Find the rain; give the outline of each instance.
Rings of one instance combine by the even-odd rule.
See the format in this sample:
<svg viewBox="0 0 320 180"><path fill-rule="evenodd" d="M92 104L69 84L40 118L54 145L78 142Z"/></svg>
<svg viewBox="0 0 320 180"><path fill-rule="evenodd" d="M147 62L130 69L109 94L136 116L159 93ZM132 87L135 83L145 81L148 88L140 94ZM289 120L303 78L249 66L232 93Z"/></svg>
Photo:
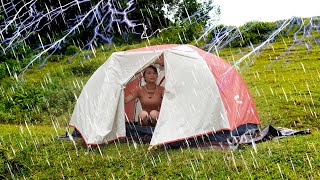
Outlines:
<svg viewBox="0 0 320 180"><path fill-rule="evenodd" d="M219 3L206 0L200 1L196 10L188 8L194 2L189 0L179 1L172 0L151 2L144 4L138 0L73 0L45 1L37 0L23 1L13 0L9 1L1 0L0 11L0 145L0 179L26 179L37 178L69 179L73 178L89 179L93 178L106 179L221 179L260 179L264 178L299 179L316 179L320 178L319 157L319 148L320 66L319 48L320 40L320 16L308 17L294 16L272 22L251 21L239 26L219 24L219 17L224 10L219 8ZM261 123L255 133L259 133L268 125L286 130L286 128L297 130L303 134L282 138L267 136L268 141L258 142L250 141L251 133L243 139L232 137L226 142L202 142L208 137L205 131L201 137L185 137L179 146L164 144L150 146L144 137L121 137L103 144L90 145L78 137L73 136L74 128L69 125L75 105L81 93L90 98L90 92L82 91L92 74L115 52L163 44L191 44L224 60L232 66L219 77L223 78L234 69L239 72L251 92L245 96L255 102ZM205 84L201 79L197 79L197 72L191 71L192 80L199 84ZM187 110L195 113L200 111L197 106L182 105ZM234 99L237 104L246 105L238 94ZM88 124L98 130L99 126L88 118ZM218 119L224 119L224 113L220 112ZM196 97L201 96L199 92L192 90ZM174 130L184 135L184 129ZM217 129L212 126L212 132L216 133ZM97 109L98 103L90 105ZM183 86L187 86L189 82L183 82ZM254 109L248 109L248 113L252 113ZM167 14L160 16L157 12Z"/></svg>

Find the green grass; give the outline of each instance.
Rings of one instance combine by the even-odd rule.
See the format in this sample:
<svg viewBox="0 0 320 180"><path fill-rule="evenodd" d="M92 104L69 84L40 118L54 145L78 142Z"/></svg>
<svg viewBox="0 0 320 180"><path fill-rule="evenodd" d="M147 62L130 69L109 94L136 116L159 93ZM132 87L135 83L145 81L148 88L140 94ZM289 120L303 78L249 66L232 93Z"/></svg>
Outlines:
<svg viewBox="0 0 320 180"><path fill-rule="evenodd" d="M218 179L279 179L283 177L285 179L316 179L320 178L320 155L319 151L320 143L318 140L320 137L320 131L315 131L310 135L290 137L283 139L270 141L258 144L256 151L248 145L237 151L214 149L181 149L167 150L160 148L150 152L146 151L148 145L134 145L133 143L117 142L102 146L99 148L94 148L93 152L88 153L87 149L82 141L78 141L74 144L70 141L62 141L57 139L57 135L63 133L64 128L57 126L57 132L53 126L34 126L30 124L28 126L24 125L0 125L1 136L0 139L0 152L5 154L0 160L4 162L5 168L0 169L0 175L10 178L12 176L7 167L10 163L11 171L16 179L25 177L39 179L43 178L58 179L67 178L130 179L160 179L164 178L177 179L205 179L209 178Z"/></svg>

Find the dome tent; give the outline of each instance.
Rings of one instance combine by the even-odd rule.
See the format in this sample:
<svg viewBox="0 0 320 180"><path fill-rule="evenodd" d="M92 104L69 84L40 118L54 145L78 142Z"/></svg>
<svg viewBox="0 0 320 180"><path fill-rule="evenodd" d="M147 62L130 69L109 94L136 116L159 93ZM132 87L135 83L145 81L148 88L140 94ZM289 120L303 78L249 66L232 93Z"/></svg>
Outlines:
<svg viewBox="0 0 320 180"><path fill-rule="evenodd" d="M143 69L153 63L161 56L163 56L164 62L164 66L163 71L165 79L164 85L165 91L157 124L154 130L150 145L164 144L202 135L213 134L224 130L229 131L233 131L242 126L249 125L256 125L260 123L253 100L245 83L238 72L229 64L222 59L216 56L191 45L162 45L158 46L153 46L122 52L114 52L105 63L100 67L95 72L84 87L77 101L71 118L70 125L74 127L80 132L83 139L87 145L95 145L109 142L126 136L126 129L125 120L134 121L135 103L124 104L124 98L126 93L139 84L139 74Z"/></svg>

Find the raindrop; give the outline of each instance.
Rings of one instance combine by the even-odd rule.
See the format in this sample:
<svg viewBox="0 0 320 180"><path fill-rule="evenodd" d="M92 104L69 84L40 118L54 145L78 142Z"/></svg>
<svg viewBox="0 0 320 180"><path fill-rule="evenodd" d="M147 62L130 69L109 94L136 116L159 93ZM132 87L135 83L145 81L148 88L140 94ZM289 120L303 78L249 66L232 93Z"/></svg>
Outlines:
<svg viewBox="0 0 320 180"><path fill-rule="evenodd" d="M196 173L196 171L191 160L188 162L190 162L193 173Z"/></svg>
<svg viewBox="0 0 320 180"><path fill-rule="evenodd" d="M14 179L15 179L15 177L13 173L9 164L7 163L6 163L8 168L11 175L11 178Z"/></svg>
<svg viewBox="0 0 320 180"><path fill-rule="evenodd" d="M10 146L11 148L14 156L16 156L16 153L13 147L12 146L11 144Z"/></svg>
<svg viewBox="0 0 320 180"><path fill-rule="evenodd" d="M234 151L231 151L232 159L234 166L238 174L239 174L239 173L235 159L233 152Z"/></svg>
<svg viewBox="0 0 320 180"><path fill-rule="evenodd" d="M306 156L311 170L313 170L313 168L311 162L307 153L306 152Z"/></svg>
<svg viewBox="0 0 320 180"><path fill-rule="evenodd" d="M277 162L277 166L279 171L281 175L281 178L284 179L282 171L280 166Z"/></svg>
<svg viewBox="0 0 320 180"><path fill-rule="evenodd" d="M46 161L49 167L52 165L50 163L47 157L46 160Z"/></svg>
<svg viewBox="0 0 320 180"><path fill-rule="evenodd" d="M294 165L292 160L290 156L290 161L292 168L292 169L294 172L295 173L296 173Z"/></svg>
<svg viewBox="0 0 320 180"><path fill-rule="evenodd" d="M303 63L301 62L300 62L303 70L304 72L305 74L306 72L306 71Z"/></svg>
<svg viewBox="0 0 320 180"><path fill-rule="evenodd" d="M283 87L281 87L285 97L286 101L288 102L287 94L286 93Z"/></svg>
<svg viewBox="0 0 320 180"><path fill-rule="evenodd" d="M250 150L251 155L254 161L253 160L253 165L257 170L258 166L259 168L258 163L252 151Z"/></svg>
<svg viewBox="0 0 320 180"><path fill-rule="evenodd" d="M249 174L251 180L252 178L251 173L247 164L242 154L240 154L241 156L241 158L246 169Z"/></svg>

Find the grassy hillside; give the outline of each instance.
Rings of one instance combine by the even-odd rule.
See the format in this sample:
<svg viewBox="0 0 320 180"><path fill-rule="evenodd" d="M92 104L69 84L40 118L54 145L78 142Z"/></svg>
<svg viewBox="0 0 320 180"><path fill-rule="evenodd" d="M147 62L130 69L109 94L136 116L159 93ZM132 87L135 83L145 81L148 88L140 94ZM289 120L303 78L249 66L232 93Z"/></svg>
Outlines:
<svg viewBox="0 0 320 180"><path fill-rule="evenodd" d="M92 58L84 60L85 54L78 55L71 63L66 63L70 57L64 55L63 60L52 59L41 69L35 66L26 71L23 82L13 77L2 79L0 89L0 123L0 163L4 165L0 167L0 178L21 178L25 177L61 179L66 178L150 179L167 177L173 179L203 179L207 178L222 179L276 178L291 179L316 179L320 178L319 140L320 136L319 129L320 83L320 70L319 45L311 38L318 38L320 34L313 34L310 39L305 39L305 43L292 45L292 38L281 38L248 57L237 67L247 84L253 96L261 121L262 126L269 124L300 129L311 128L312 135L299 136L257 144L257 149L246 147L238 151L223 150L185 149L167 150L161 149L146 153L147 145L141 145L117 142L106 146L102 146L89 153L82 141L73 142L57 140L57 136L63 134L72 112L75 101L83 86L91 75L108 57L112 51L118 51L146 46L148 42L131 46L113 47L109 50L97 49L95 54L89 54ZM242 57L251 52L252 48L225 48L219 52L219 56L233 64ZM150 45L164 43L159 38L149 40Z"/></svg>

